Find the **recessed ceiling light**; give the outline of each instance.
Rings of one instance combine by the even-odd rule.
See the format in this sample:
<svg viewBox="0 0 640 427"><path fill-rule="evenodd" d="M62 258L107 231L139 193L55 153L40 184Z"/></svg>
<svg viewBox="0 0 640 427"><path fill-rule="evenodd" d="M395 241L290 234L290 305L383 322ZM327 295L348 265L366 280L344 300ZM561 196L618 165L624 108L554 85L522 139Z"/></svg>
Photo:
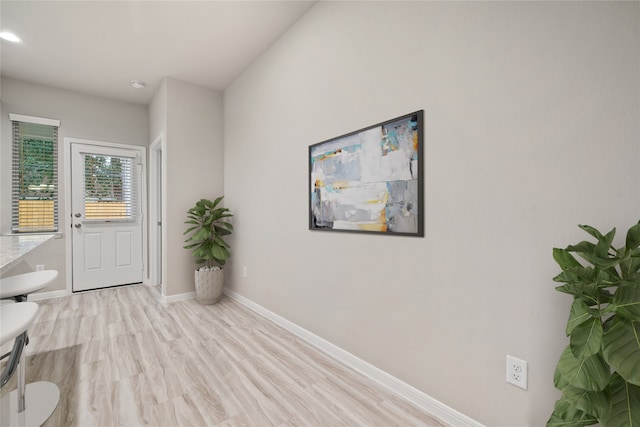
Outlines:
<svg viewBox="0 0 640 427"><path fill-rule="evenodd" d="M5 40L16 43L20 42L21 40L19 37L14 34L10 32L0 32L0 39L1 37L4 41Z"/></svg>
<svg viewBox="0 0 640 427"><path fill-rule="evenodd" d="M131 82L130 83L133 88L138 89L142 89L145 87L145 83L137 80L131 80Z"/></svg>

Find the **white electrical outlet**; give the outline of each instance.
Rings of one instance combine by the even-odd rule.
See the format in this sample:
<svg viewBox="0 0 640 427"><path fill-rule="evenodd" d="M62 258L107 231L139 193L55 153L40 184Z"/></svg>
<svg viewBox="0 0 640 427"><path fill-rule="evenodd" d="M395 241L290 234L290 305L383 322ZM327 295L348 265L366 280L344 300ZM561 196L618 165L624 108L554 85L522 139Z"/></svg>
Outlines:
<svg viewBox="0 0 640 427"><path fill-rule="evenodd" d="M509 355L506 355L506 382L521 388L527 391L528 383L528 371L527 362Z"/></svg>
<svg viewBox="0 0 640 427"><path fill-rule="evenodd" d="M44 271L44 265L40 264L38 265L36 265L36 271L38 272L40 271Z"/></svg>
<svg viewBox="0 0 640 427"><path fill-rule="evenodd" d="M247 276L247 268L245 265L243 268L243 277L246 278Z"/></svg>

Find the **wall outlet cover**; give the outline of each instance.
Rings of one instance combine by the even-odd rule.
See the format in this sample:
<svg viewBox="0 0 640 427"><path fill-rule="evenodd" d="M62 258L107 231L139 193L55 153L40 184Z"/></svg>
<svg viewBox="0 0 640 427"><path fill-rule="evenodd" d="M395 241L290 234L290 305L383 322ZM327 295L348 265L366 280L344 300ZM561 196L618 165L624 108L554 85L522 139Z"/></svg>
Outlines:
<svg viewBox="0 0 640 427"><path fill-rule="evenodd" d="M528 385L528 366L526 361L509 355L507 355L506 360L506 382L521 388L527 391Z"/></svg>

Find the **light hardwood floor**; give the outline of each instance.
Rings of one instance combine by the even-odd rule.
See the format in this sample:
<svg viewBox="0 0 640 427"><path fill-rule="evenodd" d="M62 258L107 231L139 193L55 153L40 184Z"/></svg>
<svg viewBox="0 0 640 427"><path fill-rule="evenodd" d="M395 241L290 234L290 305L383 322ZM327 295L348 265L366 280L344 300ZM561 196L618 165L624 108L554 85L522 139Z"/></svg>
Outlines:
<svg viewBox="0 0 640 427"><path fill-rule="evenodd" d="M190 300L161 305L154 290L143 285L137 285L80 294L38 302L40 306L38 316L29 333L31 342L27 347L27 382L42 380L55 382L61 390L61 402L45 426L332 426L446 426L427 414L377 386L364 377L330 358L284 330L232 300L224 297L217 305L204 306ZM15 388L15 378L1 390L3 395Z"/></svg>

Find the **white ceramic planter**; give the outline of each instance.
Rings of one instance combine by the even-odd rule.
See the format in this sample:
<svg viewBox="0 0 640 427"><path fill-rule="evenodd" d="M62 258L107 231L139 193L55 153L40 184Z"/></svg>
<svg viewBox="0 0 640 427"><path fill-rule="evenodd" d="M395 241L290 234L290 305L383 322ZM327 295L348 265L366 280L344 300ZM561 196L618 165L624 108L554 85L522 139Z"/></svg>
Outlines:
<svg viewBox="0 0 640 427"><path fill-rule="evenodd" d="M224 279L224 270L211 271L195 271L195 280L196 298L199 303L208 305L217 303L222 295Z"/></svg>

